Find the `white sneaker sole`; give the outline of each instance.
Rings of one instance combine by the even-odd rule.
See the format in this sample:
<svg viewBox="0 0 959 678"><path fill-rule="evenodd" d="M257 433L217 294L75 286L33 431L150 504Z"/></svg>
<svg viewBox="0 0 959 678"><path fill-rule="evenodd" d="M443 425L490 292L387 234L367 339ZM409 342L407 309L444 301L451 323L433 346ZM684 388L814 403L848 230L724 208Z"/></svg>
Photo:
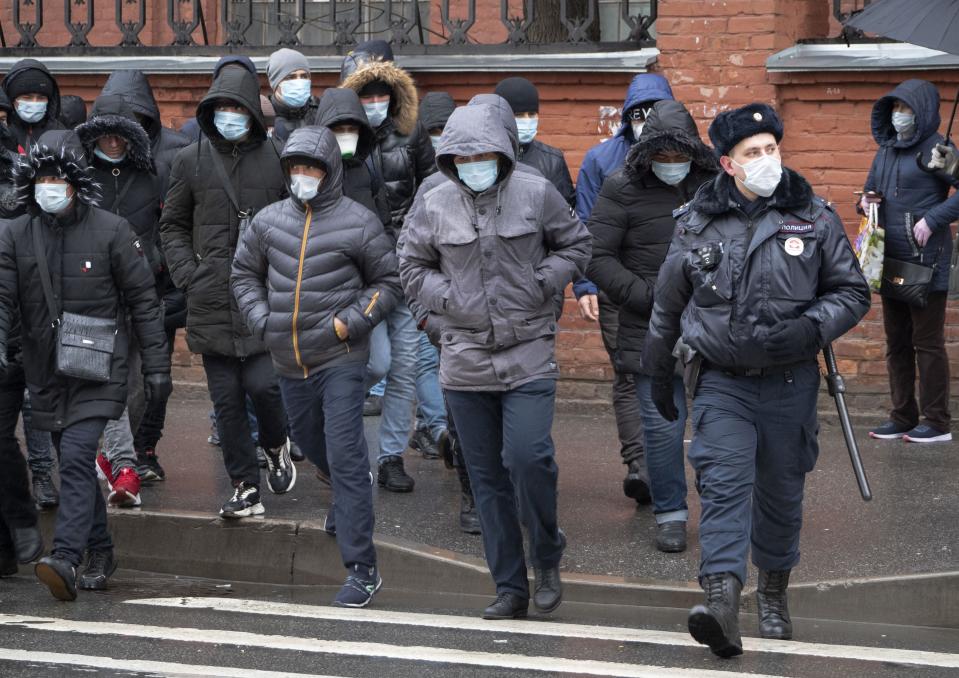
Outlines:
<svg viewBox="0 0 959 678"><path fill-rule="evenodd" d="M297 470L295 465L291 460L290 463L289 468L291 472L291 478L289 484L286 488L278 489L274 489L272 482L273 475L271 471L268 479L267 486L271 493L276 494L284 494L290 492L295 485L297 478ZM268 470L269 468L269 462L268 464Z"/></svg>
<svg viewBox="0 0 959 678"><path fill-rule="evenodd" d="M888 440L903 439L906 433L888 434L878 434L871 431L870 430L869 435L872 439Z"/></svg>
<svg viewBox="0 0 959 678"><path fill-rule="evenodd" d="M121 508L132 508L140 506L142 502L139 494L133 495L127 492L111 490L111 491L108 497L108 504L111 506Z"/></svg>
<svg viewBox="0 0 959 678"><path fill-rule="evenodd" d="M916 443L928 443L947 442L952 441L953 437L951 433L947 433L938 436L926 438L912 438L907 435L902 436L905 442Z"/></svg>
<svg viewBox="0 0 959 678"><path fill-rule="evenodd" d="M365 608L371 603L373 598L382 586L383 582L382 578L380 577L374 590L367 599L367 600L362 603L355 604L341 603L334 600L333 605L335 607L350 608L354 609Z"/></svg>
<svg viewBox="0 0 959 678"><path fill-rule="evenodd" d="M226 512L221 508L219 515L224 518L239 518L248 517L265 513L265 509L261 503L257 503L249 507L249 508L237 511Z"/></svg>

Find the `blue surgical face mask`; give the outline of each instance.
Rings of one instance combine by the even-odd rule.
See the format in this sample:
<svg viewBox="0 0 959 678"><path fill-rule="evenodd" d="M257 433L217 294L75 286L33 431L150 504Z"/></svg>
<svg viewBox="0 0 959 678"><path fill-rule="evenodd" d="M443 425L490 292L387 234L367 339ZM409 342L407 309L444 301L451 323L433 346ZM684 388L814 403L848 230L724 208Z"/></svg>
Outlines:
<svg viewBox="0 0 959 678"><path fill-rule="evenodd" d="M214 115L214 123L219 133L228 141L236 141L241 139L248 134L251 128L251 120L249 114L236 113L228 111L216 111Z"/></svg>
<svg viewBox="0 0 959 678"><path fill-rule="evenodd" d="M64 183L37 183L35 186L34 196L37 203L44 212L55 214L63 211L70 205L71 198L68 194L68 184Z"/></svg>
<svg viewBox="0 0 959 678"><path fill-rule="evenodd" d="M300 79L284 80L279 87L280 93L282 100L292 108L300 108L304 106L310 98L311 92L311 79Z"/></svg>
<svg viewBox="0 0 959 678"><path fill-rule="evenodd" d="M322 180L318 177L314 177L302 174L295 174L290 176L291 189L291 193L296 197L303 202L308 202L316 196Z"/></svg>
<svg viewBox="0 0 959 678"><path fill-rule="evenodd" d="M47 112L48 102L16 101L16 110L18 115L24 122L31 123L39 122Z"/></svg>
<svg viewBox="0 0 959 678"><path fill-rule="evenodd" d="M379 127L385 120L388 113L390 101L389 100L382 102L377 102L363 105L364 110L371 126L375 128Z"/></svg>
<svg viewBox="0 0 959 678"><path fill-rule="evenodd" d="M516 122L518 131L518 137L520 144L530 144L536 135L538 128L538 118L516 118Z"/></svg>
<svg viewBox="0 0 959 678"><path fill-rule="evenodd" d="M114 164L118 164L124 161L127 154L124 152L120 157L114 158L108 155L104 152L96 145L94 148L94 154L99 158L109 163Z"/></svg>
<svg viewBox="0 0 959 678"><path fill-rule="evenodd" d="M913 126L915 122L915 115L913 114L901 112L892 112L892 124L897 133L901 134Z"/></svg>
<svg viewBox="0 0 959 678"><path fill-rule="evenodd" d="M658 162L654 160L651 164L651 168L656 177L668 185L673 186L677 185L683 181L689 173L691 166L691 161L672 163Z"/></svg>
<svg viewBox="0 0 959 678"><path fill-rule="evenodd" d="M430 138L434 151L437 149L441 139L441 135L431 135Z"/></svg>
<svg viewBox="0 0 959 678"><path fill-rule="evenodd" d="M456 166L457 172L460 179L464 184L476 193L481 193L487 190L495 183L499 173L499 164L497 159L493 159L457 164Z"/></svg>

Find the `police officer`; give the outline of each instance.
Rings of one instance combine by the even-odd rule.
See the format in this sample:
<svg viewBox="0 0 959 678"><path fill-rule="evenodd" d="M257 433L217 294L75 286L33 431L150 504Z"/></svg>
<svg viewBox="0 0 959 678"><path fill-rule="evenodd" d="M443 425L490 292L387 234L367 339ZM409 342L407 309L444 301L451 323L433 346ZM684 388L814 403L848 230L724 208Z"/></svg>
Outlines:
<svg viewBox="0 0 959 678"><path fill-rule="evenodd" d="M798 562L804 480L818 457L816 406L820 377L816 358L820 349L856 325L870 307L870 293L837 215L797 172L782 167L779 145L784 125L770 106L757 103L719 114L708 130L723 171L699 189L691 202L677 210L677 227L654 292L654 307L642 361L652 378L652 400L667 421L678 417L673 388L674 348L680 338L693 350L685 353L693 400L693 441L687 456L697 475L701 501L700 541L702 550L700 581L707 598L689 612L688 627L692 636L719 656L729 657L743 653L738 621L739 595L746 579L748 551L759 571L757 596L760 632L764 638L789 639L792 632L785 594L791 570Z"/></svg>

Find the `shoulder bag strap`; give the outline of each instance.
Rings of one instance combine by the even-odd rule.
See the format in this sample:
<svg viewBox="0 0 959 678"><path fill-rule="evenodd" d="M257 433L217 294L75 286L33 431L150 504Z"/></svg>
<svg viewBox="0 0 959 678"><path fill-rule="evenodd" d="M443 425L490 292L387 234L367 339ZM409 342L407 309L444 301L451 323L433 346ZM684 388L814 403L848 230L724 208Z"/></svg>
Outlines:
<svg viewBox="0 0 959 678"><path fill-rule="evenodd" d="M227 175L218 152L212 144L208 142L211 154L212 162L214 169L217 174L230 201L236 210L237 214L240 218L246 216L245 212L240 207L231 181Z"/></svg>
<svg viewBox="0 0 959 678"><path fill-rule="evenodd" d="M55 328L60 323L60 318L54 298L52 287L52 281L48 265L43 237L41 232L42 224L38 217L34 217L31 221L31 227L37 264L39 269L41 285L51 319L51 326Z"/></svg>

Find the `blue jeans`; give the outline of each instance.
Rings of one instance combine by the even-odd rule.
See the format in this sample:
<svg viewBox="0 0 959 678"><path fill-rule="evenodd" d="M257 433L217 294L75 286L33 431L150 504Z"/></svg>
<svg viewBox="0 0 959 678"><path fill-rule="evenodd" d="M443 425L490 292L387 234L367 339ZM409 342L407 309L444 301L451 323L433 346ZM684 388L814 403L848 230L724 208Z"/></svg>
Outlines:
<svg viewBox="0 0 959 678"><path fill-rule="evenodd" d="M380 446L378 457L380 462L390 456L401 456L407 447L412 426L413 414L413 405L416 394L417 351L419 336L415 321L404 300L388 316L386 320L389 334L390 346L390 367L382 403L382 411L379 434Z"/></svg>
<svg viewBox="0 0 959 678"><path fill-rule="evenodd" d="M386 383L386 376L390 370L391 356L390 338L388 324L385 320L375 326L370 334L369 351L369 357L367 365L367 376L366 381L367 391L372 395L383 397L385 391Z"/></svg>
<svg viewBox="0 0 959 678"><path fill-rule="evenodd" d="M442 390L440 386L438 377L439 361L439 352L430 342L425 332L419 332L419 339L416 384L417 399L418 403L416 429L421 430L428 430L435 441L440 433L448 428L446 408Z"/></svg>
<svg viewBox="0 0 959 678"><path fill-rule="evenodd" d="M530 554L534 567L549 568L558 565L562 557L565 543L557 525L557 492L558 470L551 433L554 412L556 381L539 379L510 391L488 392L445 391L463 451L482 529L486 559L499 594L509 592L528 599L529 592L521 522L529 530Z"/></svg>
<svg viewBox="0 0 959 678"><path fill-rule="evenodd" d="M21 412L23 421L28 463L32 475L36 476L49 475L52 471L54 463L54 449L49 431L34 429L32 425L32 408L28 391L24 391L24 398Z"/></svg>
<svg viewBox="0 0 959 678"><path fill-rule="evenodd" d="M362 413L365 391L366 365L358 364L334 367L318 372L304 380L281 377L280 385L291 426L293 439L310 461L330 475L336 507L336 536L343 564L349 569L356 565L371 567L377 563L373 541L374 517L372 494L372 479Z"/></svg>
<svg viewBox="0 0 959 678"><path fill-rule="evenodd" d="M687 521L688 511L686 502L687 490L684 460L684 434L687 416L686 398L682 379L674 376L674 398L679 414L675 422L666 421L659 413L652 400L651 393L652 380L647 375L636 375L636 391L643 423L644 443L654 514L658 524L674 521Z"/></svg>

